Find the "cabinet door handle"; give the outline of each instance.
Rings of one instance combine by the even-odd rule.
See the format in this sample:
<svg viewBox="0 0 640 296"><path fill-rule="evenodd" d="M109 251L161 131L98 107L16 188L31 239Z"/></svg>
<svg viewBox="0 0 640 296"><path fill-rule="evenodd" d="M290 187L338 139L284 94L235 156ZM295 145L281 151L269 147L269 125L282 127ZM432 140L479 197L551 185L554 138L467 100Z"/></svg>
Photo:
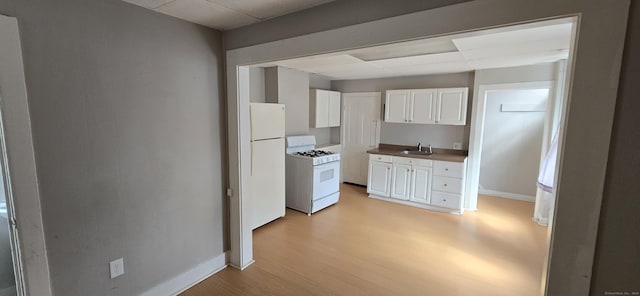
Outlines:
<svg viewBox="0 0 640 296"><path fill-rule="evenodd" d="M444 186L445 187L449 186L445 183Z"/></svg>
<svg viewBox="0 0 640 296"><path fill-rule="evenodd" d="M449 169L447 168L445 168L445 171L449 171Z"/></svg>

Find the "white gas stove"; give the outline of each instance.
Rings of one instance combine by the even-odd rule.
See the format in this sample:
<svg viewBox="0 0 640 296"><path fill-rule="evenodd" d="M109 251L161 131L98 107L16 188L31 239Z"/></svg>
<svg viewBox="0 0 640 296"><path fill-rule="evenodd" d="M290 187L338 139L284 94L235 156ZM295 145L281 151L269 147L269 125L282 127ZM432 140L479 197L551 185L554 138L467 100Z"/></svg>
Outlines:
<svg viewBox="0 0 640 296"><path fill-rule="evenodd" d="M319 150L315 150L315 136L293 136L287 137L286 174L286 206L293 209L306 213L309 215L338 202L339 198L340 168L340 154L332 152Z"/></svg>
<svg viewBox="0 0 640 296"><path fill-rule="evenodd" d="M297 157L301 158L310 159L313 163L313 165L317 165L331 162L340 161L340 154L328 151L318 150L307 150L309 151L297 152L290 155L293 157Z"/></svg>

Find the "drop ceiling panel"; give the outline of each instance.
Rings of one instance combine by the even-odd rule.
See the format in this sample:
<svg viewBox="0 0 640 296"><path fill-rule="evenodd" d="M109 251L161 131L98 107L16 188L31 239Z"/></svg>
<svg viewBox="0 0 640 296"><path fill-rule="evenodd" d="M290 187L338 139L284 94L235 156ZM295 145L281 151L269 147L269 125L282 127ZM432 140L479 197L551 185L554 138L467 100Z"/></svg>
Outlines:
<svg viewBox="0 0 640 296"><path fill-rule="evenodd" d="M334 0L207 0L209 1L245 14L261 20L272 18L325 3L333 1Z"/></svg>
<svg viewBox="0 0 640 296"><path fill-rule="evenodd" d="M468 63L474 69L480 69L497 68L518 66L554 62L562 59L566 59L568 55L568 50L555 50L546 52L540 51L541 52L520 53L512 55L505 55L494 57L488 57L480 59L469 60Z"/></svg>
<svg viewBox="0 0 640 296"><path fill-rule="evenodd" d="M405 76L426 75L433 74L456 73L472 71L475 70L468 65L466 61L460 61L462 62L439 63L435 64L423 65L408 66L402 67L393 67L387 68L388 72L396 76Z"/></svg>
<svg viewBox="0 0 640 296"><path fill-rule="evenodd" d="M530 28L518 30L494 33L462 38L454 38L453 42L460 51L466 51L476 49L515 47L524 48L530 45L536 45L551 48L555 47L560 48L568 48L570 42L571 30L571 23L567 24L560 24L548 26Z"/></svg>
<svg viewBox="0 0 640 296"><path fill-rule="evenodd" d="M555 21L535 25L529 24L510 27L471 32L420 40L416 40L367 48L350 50L342 52L272 62L254 66L282 66L320 75L329 79L340 80L411 76L435 74L466 72L481 69L508 67L554 62L568 57L572 27L572 23Z"/></svg>
<svg viewBox="0 0 640 296"><path fill-rule="evenodd" d="M161 6L170 2L175 1L173 0L123 0L123 1L140 6L150 9L155 9Z"/></svg>
<svg viewBox="0 0 640 296"><path fill-rule="evenodd" d="M378 60L367 62L380 67L394 67L405 66L424 65L444 63L457 62L465 62L464 56L458 52L451 52L447 53L430 54L415 56L396 58Z"/></svg>
<svg viewBox="0 0 640 296"><path fill-rule="evenodd" d="M297 69L313 73L327 71L337 68L339 69L344 67L345 69L349 67L353 64L363 64L363 61L350 55L343 54L341 55L324 56L304 58L288 60L276 63L277 65L290 68Z"/></svg>
<svg viewBox="0 0 640 296"><path fill-rule="evenodd" d="M206 26L214 29L223 30L227 30L259 22L263 20L287 14L322 4L334 1L335 0L123 0L123 1L150 9L160 13L167 14L181 19Z"/></svg>
<svg viewBox="0 0 640 296"><path fill-rule="evenodd" d="M394 58L407 57L452 52L456 52L457 48L452 41L450 36L445 36L424 40L404 42L401 47L395 44L360 50L352 54L353 56L366 61L370 61Z"/></svg>
<svg viewBox="0 0 640 296"><path fill-rule="evenodd" d="M566 58L570 44L571 28L571 24L561 24L555 25L482 35L456 39L452 40L467 61L473 66L479 63L487 64L492 62L499 66L506 64L510 64L519 57L522 58L523 64L530 64L545 56L555 60L559 56Z"/></svg>
<svg viewBox="0 0 640 296"><path fill-rule="evenodd" d="M354 64L336 65L328 65L322 68L318 71L313 71L313 73L324 75L328 75L344 73L364 73L372 71L382 71L385 69L368 63L361 63Z"/></svg>
<svg viewBox="0 0 640 296"><path fill-rule="evenodd" d="M255 19L215 3L204 0L175 0L156 9L156 11L189 21L213 28L226 29L240 26L252 23L256 21Z"/></svg>

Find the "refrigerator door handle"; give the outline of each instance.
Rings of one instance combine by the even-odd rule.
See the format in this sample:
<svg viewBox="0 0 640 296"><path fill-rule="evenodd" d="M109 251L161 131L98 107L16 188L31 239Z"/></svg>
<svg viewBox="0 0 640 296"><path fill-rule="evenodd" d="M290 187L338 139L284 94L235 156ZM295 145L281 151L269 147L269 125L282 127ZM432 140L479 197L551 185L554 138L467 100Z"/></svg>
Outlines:
<svg viewBox="0 0 640 296"><path fill-rule="evenodd" d="M251 154L250 161L250 176L253 176L254 174L254 147L253 149L254 144L252 140L250 143L250 156Z"/></svg>

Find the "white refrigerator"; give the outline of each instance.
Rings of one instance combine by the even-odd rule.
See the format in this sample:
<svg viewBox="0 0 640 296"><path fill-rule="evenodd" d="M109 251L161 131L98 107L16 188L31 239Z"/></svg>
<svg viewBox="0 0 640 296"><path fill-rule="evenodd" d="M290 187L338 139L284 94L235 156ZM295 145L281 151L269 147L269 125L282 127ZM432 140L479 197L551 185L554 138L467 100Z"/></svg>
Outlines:
<svg viewBox="0 0 640 296"><path fill-rule="evenodd" d="M251 145L251 171L249 197L250 215L252 230L285 215L285 113L285 106L281 104L250 103Z"/></svg>

